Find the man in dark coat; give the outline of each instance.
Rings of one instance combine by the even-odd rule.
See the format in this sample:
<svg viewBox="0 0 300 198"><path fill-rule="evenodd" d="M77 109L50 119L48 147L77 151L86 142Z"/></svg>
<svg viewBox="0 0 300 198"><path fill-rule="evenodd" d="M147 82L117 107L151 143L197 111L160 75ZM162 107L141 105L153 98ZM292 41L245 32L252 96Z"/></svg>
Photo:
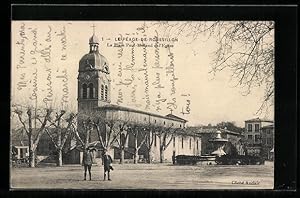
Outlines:
<svg viewBox="0 0 300 198"><path fill-rule="evenodd" d="M104 150L104 154L102 160L103 160L104 170L104 181L106 178L106 171L108 175L108 180L111 181L110 176L110 170L113 170L113 167L111 165L112 161L113 161L111 157L107 152L107 150Z"/></svg>
<svg viewBox="0 0 300 198"><path fill-rule="evenodd" d="M86 148L83 154L83 158L82 163L84 167L84 180L86 180L86 173L88 169L89 172L89 178L91 181L91 169L93 161L93 155L92 150L89 150L89 148Z"/></svg>

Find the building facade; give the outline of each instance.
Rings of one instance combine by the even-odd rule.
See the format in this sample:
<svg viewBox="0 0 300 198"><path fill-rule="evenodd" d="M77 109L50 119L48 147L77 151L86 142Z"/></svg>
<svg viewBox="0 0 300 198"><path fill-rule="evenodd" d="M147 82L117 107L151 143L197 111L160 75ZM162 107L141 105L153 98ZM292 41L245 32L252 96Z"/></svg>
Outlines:
<svg viewBox="0 0 300 198"><path fill-rule="evenodd" d="M247 154L249 155L256 156L262 156L262 145L263 138L266 136L263 136L263 128L267 126L273 124L273 121L257 118L253 118L255 119L246 120L245 123L245 130L244 134L245 138L247 144L246 145Z"/></svg>
<svg viewBox="0 0 300 198"><path fill-rule="evenodd" d="M261 132L262 136L261 141L262 146L261 151L261 155L264 159L269 160L274 160L274 125L272 124L270 125L268 125L261 128Z"/></svg>

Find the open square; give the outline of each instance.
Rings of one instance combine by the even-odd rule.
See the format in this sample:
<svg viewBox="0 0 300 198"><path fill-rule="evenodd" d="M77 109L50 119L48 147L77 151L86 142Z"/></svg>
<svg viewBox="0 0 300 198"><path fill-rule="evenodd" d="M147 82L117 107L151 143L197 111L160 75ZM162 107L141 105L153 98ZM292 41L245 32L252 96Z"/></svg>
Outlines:
<svg viewBox="0 0 300 198"><path fill-rule="evenodd" d="M11 187L14 189L20 189L24 188L29 189L273 189L274 164L268 162L264 165L225 166L218 165L202 166L178 166L166 163L167 164L114 164L114 171L111 172L112 181L103 181L103 166L97 165L92 167L92 180L83 181L83 167L78 165L69 165L61 167L18 168L11 168Z"/></svg>

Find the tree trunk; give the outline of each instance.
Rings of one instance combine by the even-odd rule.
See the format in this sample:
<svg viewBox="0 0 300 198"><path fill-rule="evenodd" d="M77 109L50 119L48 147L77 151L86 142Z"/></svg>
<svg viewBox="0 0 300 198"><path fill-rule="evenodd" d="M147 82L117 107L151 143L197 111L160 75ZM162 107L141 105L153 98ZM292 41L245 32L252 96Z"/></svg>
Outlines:
<svg viewBox="0 0 300 198"><path fill-rule="evenodd" d="M85 149L88 147L90 136L90 129L88 129L86 133L85 146L84 150Z"/></svg>
<svg viewBox="0 0 300 198"><path fill-rule="evenodd" d="M134 164L136 164L137 163L138 155L137 140L137 134L135 137L135 144L134 157Z"/></svg>
<svg viewBox="0 0 300 198"><path fill-rule="evenodd" d="M164 161L164 150L161 146L160 148L160 163L163 163Z"/></svg>
<svg viewBox="0 0 300 198"><path fill-rule="evenodd" d="M29 148L29 167L33 167L31 168L35 167L35 152L33 150L33 145L32 136L30 135L28 135L29 145L28 144Z"/></svg>
<svg viewBox="0 0 300 198"><path fill-rule="evenodd" d="M134 157L134 164L136 164L138 159L138 150L139 149L135 148Z"/></svg>
<svg viewBox="0 0 300 198"><path fill-rule="evenodd" d="M29 167L33 168L34 166L35 168L35 152L31 149L30 148L29 155Z"/></svg>
<svg viewBox="0 0 300 198"><path fill-rule="evenodd" d="M147 161L150 165L152 158L152 153L150 148L148 151L148 157Z"/></svg>
<svg viewBox="0 0 300 198"><path fill-rule="evenodd" d="M62 149L58 149L57 154L57 166L62 166Z"/></svg>
<svg viewBox="0 0 300 198"><path fill-rule="evenodd" d="M57 166L62 166L62 145L61 147L62 141L62 133L60 128L59 127L58 131L58 135L57 146L58 146L57 153ZM58 126L60 127L60 120L58 122Z"/></svg>
<svg viewBox="0 0 300 198"><path fill-rule="evenodd" d="M123 164L124 162L124 150L122 147L120 150L120 164Z"/></svg>

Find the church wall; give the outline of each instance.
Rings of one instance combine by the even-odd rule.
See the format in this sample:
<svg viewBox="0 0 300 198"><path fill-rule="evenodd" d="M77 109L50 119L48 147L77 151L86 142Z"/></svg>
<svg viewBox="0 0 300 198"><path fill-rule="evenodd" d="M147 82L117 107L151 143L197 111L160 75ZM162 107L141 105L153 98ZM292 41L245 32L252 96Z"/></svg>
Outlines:
<svg viewBox="0 0 300 198"><path fill-rule="evenodd" d="M156 140L154 140L151 150L152 154L153 160L154 161L158 162L160 159L160 151L159 149L160 145L160 141L158 136L156 135L154 136ZM156 145L155 143L156 141Z"/></svg>
<svg viewBox="0 0 300 198"><path fill-rule="evenodd" d="M172 162L172 159L173 151L175 151L175 155L201 155L201 139L200 137L186 136L177 135L176 137L175 135L175 145L174 147L173 140L172 138L171 142L167 148L164 153L164 157L166 162ZM159 140L159 137L155 137L157 138L157 145L155 146L154 142L152 148L153 161L159 162L160 160ZM196 142L198 139L198 148L197 150ZM182 146L182 136L183 138L183 149ZM190 138L191 140L191 148L190 145Z"/></svg>

